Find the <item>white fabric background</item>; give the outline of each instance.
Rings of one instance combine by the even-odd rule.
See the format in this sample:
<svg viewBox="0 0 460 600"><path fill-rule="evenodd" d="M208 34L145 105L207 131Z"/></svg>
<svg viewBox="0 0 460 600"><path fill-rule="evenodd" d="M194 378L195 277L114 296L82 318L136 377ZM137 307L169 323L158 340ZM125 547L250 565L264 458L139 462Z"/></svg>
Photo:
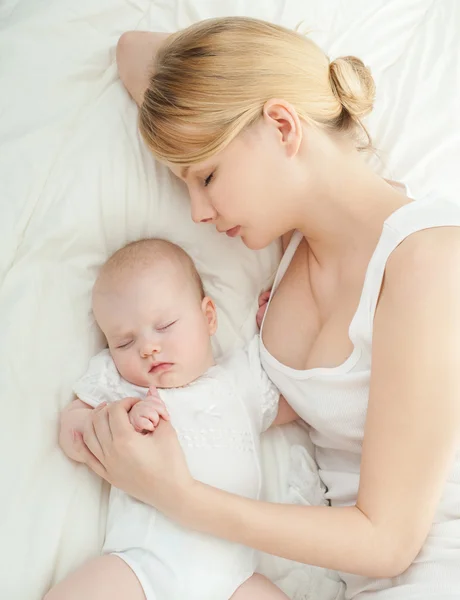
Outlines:
<svg viewBox="0 0 460 600"><path fill-rule="evenodd" d="M257 293L270 282L278 257L277 247L253 254L238 242L217 235L211 227L197 226L190 221L184 188L156 163L141 144L136 127L136 108L119 82L114 61L116 40L124 30L135 29L171 31L210 16L238 14L260 17L294 27L301 21L331 57L355 53L371 66L379 90L376 108L368 123L381 159L372 159L380 173L408 183L414 196L431 192L458 198L459 133L460 5L454 0L89 0L4 0L0 5L0 389L2 412L0 422L0 597L12 600L39 600L48 586L98 550L103 537L106 495L99 481L86 470L67 461L57 447L57 415L71 398L71 385L84 370L89 358L103 345L91 319L89 293L97 270L108 254L127 241L146 236L165 236L184 245L192 254L221 312L216 347L219 352L248 339L253 334ZM289 453L289 441L299 433L292 428L269 434L266 440L267 471L275 491L283 487L283 472Z"/></svg>

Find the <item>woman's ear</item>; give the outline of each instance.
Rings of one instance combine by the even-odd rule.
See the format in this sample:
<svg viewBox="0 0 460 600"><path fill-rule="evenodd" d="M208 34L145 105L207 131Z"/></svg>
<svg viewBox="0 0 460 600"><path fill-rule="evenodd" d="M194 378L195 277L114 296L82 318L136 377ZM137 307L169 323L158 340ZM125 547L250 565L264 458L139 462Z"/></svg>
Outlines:
<svg viewBox="0 0 460 600"><path fill-rule="evenodd" d="M277 99L270 99L265 104L263 110L263 119L266 124L276 129L278 138L284 149L288 157L294 157L298 153L302 140L303 131L301 122L296 110L291 104L283 100Z"/></svg>
<svg viewBox="0 0 460 600"><path fill-rule="evenodd" d="M205 317L207 321L210 336L214 335L217 329L217 314L216 307L214 301L210 297L206 296L202 301L202 310Z"/></svg>

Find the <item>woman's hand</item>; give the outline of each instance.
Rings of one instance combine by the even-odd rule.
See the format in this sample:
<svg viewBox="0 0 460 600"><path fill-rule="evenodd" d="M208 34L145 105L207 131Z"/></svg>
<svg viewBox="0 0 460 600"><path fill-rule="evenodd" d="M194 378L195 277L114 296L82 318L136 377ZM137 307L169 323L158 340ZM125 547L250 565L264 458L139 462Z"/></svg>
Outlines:
<svg viewBox="0 0 460 600"><path fill-rule="evenodd" d="M119 75L121 80L136 103L140 106L142 103L145 90L148 86L156 53L169 34L143 31L129 31L122 34L117 44L116 54L116 58Z"/></svg>
<svg viewBox="0 0 460 600"><path fill-rule="evenodd" d="M91 418L87 421L81 442L84 462L97 474L128 494L154 507L175 520L179 520L189 490L193 488L194 482L189 471L175 431L170 422L162 419L154 432L143 435L135 431L130 422L128 414L131 409L140 399L126 398L108 405L101 405L92 411Z"/></svg>

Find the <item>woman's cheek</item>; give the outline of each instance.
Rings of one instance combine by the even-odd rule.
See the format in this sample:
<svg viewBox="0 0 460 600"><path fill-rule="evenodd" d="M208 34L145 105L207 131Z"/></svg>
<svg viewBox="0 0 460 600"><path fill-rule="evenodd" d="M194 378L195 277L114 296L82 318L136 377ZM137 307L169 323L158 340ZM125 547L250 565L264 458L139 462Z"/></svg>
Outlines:
<svg viewBox="0 0 460 600"><path fill-rule="evenodd" d="M219 186L219 190L214 189L212 194L210 197L211 206L217 214L218 218L220 216L225 220L228 213L229 205L228 191L222 186Z"/></svg>

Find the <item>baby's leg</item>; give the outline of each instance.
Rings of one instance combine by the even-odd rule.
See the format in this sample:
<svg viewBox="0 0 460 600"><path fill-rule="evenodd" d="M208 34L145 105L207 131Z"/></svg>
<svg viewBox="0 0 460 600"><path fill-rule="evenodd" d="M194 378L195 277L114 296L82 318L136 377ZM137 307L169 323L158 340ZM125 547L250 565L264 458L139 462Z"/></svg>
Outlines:
<svg viewBox="0 0 460 600"><path fill-rule="evenodd" d="M255 598L258 600L289 600L287 596L274 584L267 578L259 574L255 574L241 585L231 597L231 600L254 600Z"/></svg>
<svg viewBox="0 0 460 600"><path fill-rule="evenodd" d="M44 600L136 600L145 600L145 595L137 577L128 565L120 557L113 555L104 555L88 562L59 583L46 594Z"/></svg>

